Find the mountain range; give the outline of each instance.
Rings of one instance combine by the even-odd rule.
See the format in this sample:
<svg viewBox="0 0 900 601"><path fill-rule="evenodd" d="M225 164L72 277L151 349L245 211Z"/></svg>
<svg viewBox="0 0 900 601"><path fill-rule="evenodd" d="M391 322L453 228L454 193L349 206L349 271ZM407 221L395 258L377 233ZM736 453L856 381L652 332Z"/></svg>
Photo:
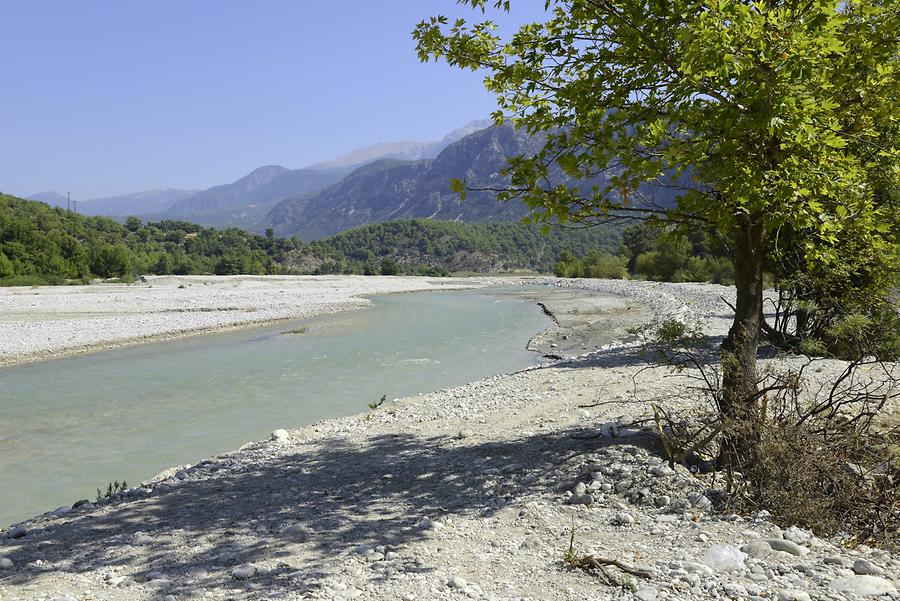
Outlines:
<svg viewBox="0 0 900 601"><path fill-rule="evenodd" d="M501 172L507 165L506 157L537 152L542 142L508 125L496 126L480 120L450 133L437 142L395 142L364 147L342 156L301 169L290 169L274 165L260 167L234 182L199 191L177 190L157 190L110 198L78 201L78 213L124 218L128 214L147 220L181 220L214 227L235 227L256 232L271 228L278 234L308 240L323 238L365 224L403 219L425 218L471 223L516 221L528 214L528 207L516 200L498 204L494 191L470 191L464 203L451 188L451 179L464 179L471 188L491 189L505 186L509 182ZM29 197L56 206L66 206L66 197L50 191Z"/></svg>
<svg viewBox="0 0 900 601"><path fill-rule="evenodd" d="M146 220L183 220L216 227L235 227L260 232L269 222L268 215L271 209L281 201L312 195L339 181L358 167L381 160L416 160L435 157L447 146L469 134L489 126L490 120L472 122L448 134L441 141L416 141L381 143L357 149L341 156L299 169L290 169L275 165L263 166L233 182L202 190L184 190L174 189L152 190L105 198L68 200L65 195L52 191L35 194L27 197L57 207L70 207L85 215L99 215L120 218L133 215Z"/></svg>
<svg viewBox="0 0 900 601"><path fill-rule="evenodd" d="M470 192L463 203L451 188L452 178L464 178L471 187L496 187L506 184L500 172L506 165L506 157L536 151L539 146L534 139L508 126L492 126L467 135L450 143L434 158L402 161L391 159L381 159L358 168L336 183L313 195L300 196L282 201L273 208L268 217L268 224L280 235L311 239L326 237L344 230L369 223L414 218L469 222L506 221L516 220L527 214L527 208L521 202L497 203L492 192Z"/></svg>

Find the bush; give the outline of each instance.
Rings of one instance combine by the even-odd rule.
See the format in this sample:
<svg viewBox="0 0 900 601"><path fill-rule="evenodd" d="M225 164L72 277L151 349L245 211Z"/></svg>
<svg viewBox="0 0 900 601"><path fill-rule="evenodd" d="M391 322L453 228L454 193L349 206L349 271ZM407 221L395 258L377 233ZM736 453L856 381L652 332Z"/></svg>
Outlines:
<svg viewBox="0 0 900 601"><path fill-rule="evenodd" d="M822 536L846 534L851 544L870 542L887 548L900 549L900 421L892 410L900 400L900 381L896 367L869 357L846 363L842 369L815 383L806 374L819 371L820 359L809 359L786 370L768 369L761 372L757 383L763 394L756 410L739 420L723 418L721 367L717 355L705 347L701 333L680 322L666 321L656 327L650 347L671 367L697 382L708 403L699 410L669 409L654 402L654 419L665 450L672 462L690 462L724 470L730 509L752 513L765 508L781 523L801 525ZM742 473L734 472L728 458L741 450L730 444L734 441L754 440L749 462L745 460ZM865 337L866 324L855 318L842 325L848 337Z"/></svg>
<svg viewBox="0 0 900 601"><path fill-rule="evenodd" d="M561 253L560 260L554 268L554 273L557 277L582 278L626 279L628 275L627 265L628 257L609 255L593 249L587 253L580 261L569 250Z"/></svg>
<svg viewBox="0 0 900 601"><path fill-rule="evenodd" d="M855 542L870 542L897 549L900 519L900 465L890 457L888 441L892 440L894 447L900 442L896 432L876 434L874 430L849 426L847 422L828 424L818 420L800 423L789 419L761 429L757 461L743 474L746 487L743 503L745 510L766 509L781 523L801 526L823 536L845 533L851 534Z"/></svg>
<svg viewBox="0 0 900 601"><path fill-rule="evenodd" d="M12 262L8 259L4 253L0 252L0 278L7 278L13 276L15 272Z"/></svg>
<svg viewBox="0 0 900 601"><path fill-rule="evenodd" d="M385 257L381 263L381 275L397 275L399 272L399 265L393 258L389 257Z"/></svg>

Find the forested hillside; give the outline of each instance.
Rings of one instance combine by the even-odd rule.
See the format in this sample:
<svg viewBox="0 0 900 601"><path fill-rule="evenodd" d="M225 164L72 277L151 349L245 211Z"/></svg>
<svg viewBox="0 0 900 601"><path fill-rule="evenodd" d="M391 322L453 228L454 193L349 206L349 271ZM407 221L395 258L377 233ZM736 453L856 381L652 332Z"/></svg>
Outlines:
<svg viewBox="0 0 900 601"><path fill-rule="evenodd" d="M461 224L420 219L367 225L309 245L297 239L276 238L270 229L264 237L236 229L218 230L180 221L144 223L132 216L124 225L106 217L87 217L59 208L0 194L0 285L86 282L96 277L130 279L141 274L204 274L413 273L439 275L455 272L490 272L520 270L549 272L565 250L582 255L593 249L610 252L618 248L620 237L618 230L607 228L584 230L552 230L546 237L534 226L511 223Z"/></svg>
<svg viewBox="0 0 900 601"><path fill-rule="evenodd" d="M276 270L275 256L283 249L275 241L234 229L221 231L182 222L166 221L145 225L135 218L129 218L125 225L105 217L85 217L60 208L52 208L41 202L23 200L7 195L0 195L0 279L6 283L60 283L70 280L84 281L96 277L105 278L126 277L147 273L270 273ZM286 247L293 248L291 241L280 241Z"/></svg>
<svg viewBox="0 0 900 601"><path fill-rule="evenodd" d="M399 265L432 267L452 272L496 272L522 270L550 272L565 250L581 255L593 250L616 252L621 240L620 230L610 227L573 230L553 228L545 236L537 226L517 223L485 223L475 224L420 219L378 223L356 228L312 244L300 260L327 260L314 268L320 271L340 272L347 268L355 272L373 272L384 258ZM310 265L299 265L300 271L310 271Z"/></svg>

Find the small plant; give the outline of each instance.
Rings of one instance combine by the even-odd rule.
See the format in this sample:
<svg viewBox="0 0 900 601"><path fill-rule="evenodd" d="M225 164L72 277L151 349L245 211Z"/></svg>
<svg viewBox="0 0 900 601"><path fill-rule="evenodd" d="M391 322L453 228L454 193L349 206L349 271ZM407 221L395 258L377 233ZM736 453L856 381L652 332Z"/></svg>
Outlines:
<svg viewBox="0 0 900 601"><path fill-rule="evenodd" d="M383 394L379 400L371 402L368 403L368 407L373 410L375 410L379 408L386 400L386 395Z"/></svg>
<svg viewBox="0 0 900 601"><path fill-rule="evenodd" d="M127 482L123 480L121 483L117 481L109 482L105 493L102 492L100 488L96 489L96 499L98 503L105 499L110 499L115 495L126 491L128 488Z"/></svg>

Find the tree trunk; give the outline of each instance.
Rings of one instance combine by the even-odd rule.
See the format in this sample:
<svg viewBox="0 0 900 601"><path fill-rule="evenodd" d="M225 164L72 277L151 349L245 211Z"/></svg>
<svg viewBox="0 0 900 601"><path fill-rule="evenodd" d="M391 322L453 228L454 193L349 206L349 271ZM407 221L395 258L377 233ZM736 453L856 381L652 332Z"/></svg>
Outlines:
<svg viewBox="0 0 900 601"><path fill-rule="evenodd" d="M734 321L721 347L721 354L723 373L723 388L720 406L721 415L724 421L725 433L720 458L725 465L738 470L754 461L758 437L759 418L758 409L757 354L762 317L763 265L763 229L759 224L748 218L739 225L735 238L734 256L736 289L737 293Z"/></svg>

